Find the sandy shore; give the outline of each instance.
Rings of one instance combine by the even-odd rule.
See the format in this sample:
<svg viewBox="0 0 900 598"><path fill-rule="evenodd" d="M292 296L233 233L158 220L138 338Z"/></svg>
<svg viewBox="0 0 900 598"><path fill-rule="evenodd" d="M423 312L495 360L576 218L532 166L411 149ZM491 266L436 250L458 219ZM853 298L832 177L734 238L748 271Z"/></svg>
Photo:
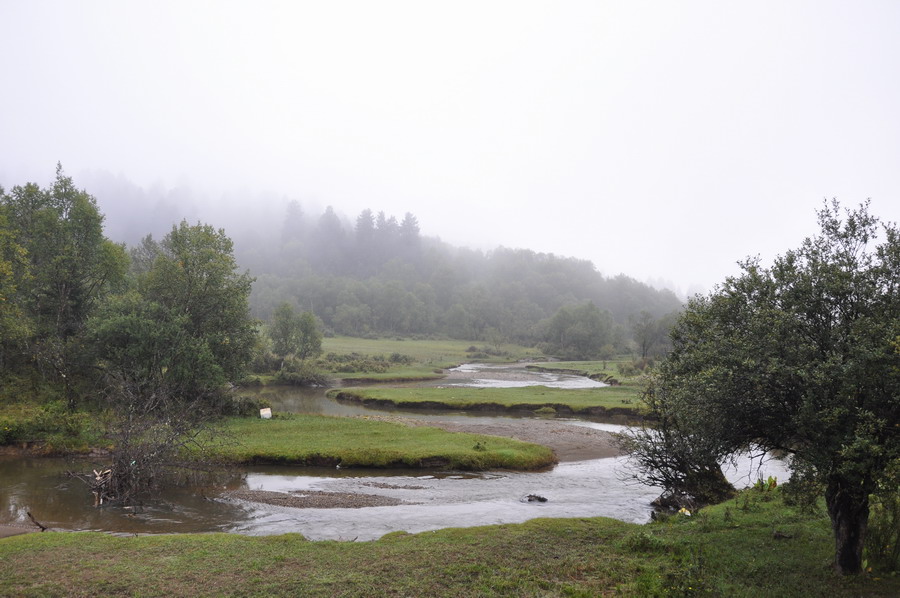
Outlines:
<svg viewBox="0 0 900 598"><path fill-rule="evenodd" d="M330 492L307 490L289 493L258 490L237 490L225 494L226 497L255 502L295 508L358 508L380 506L393 506L406 503L401 500L379 495L354 493Z"/></svg>
<svg viewBox="0 0 900 598"><path fill-rule="evenodd" d="M39 531L39 529L35 526L29 527L12 524L4 524L0 526L0 538L2 538Z"/></svg>

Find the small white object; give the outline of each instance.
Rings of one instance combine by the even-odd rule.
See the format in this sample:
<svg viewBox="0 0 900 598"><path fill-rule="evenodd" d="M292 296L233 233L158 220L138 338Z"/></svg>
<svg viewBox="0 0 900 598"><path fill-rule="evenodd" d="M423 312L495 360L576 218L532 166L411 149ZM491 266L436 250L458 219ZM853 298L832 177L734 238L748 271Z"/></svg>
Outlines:
<svg viewBox="0 0 900 598"><path fill-rule="evenodd" d="M263 419L271 419L272 417L272 413L271 408L264 408L260 409L260 417Z"/></svg>

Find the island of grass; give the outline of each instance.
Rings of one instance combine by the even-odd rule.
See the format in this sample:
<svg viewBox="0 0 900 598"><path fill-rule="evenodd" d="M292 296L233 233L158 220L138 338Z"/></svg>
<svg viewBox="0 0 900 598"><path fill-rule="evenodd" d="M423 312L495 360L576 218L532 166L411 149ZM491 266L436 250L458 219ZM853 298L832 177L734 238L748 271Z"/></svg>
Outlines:
<svg viewBox="0 0 900 598"><path fill-rule="evenodd" d="M810 596L900 596L900 579L876 568L868 575L837 577L828 565L832 551L831 526L821 504L812 511L785 505L779 492L747 491L730 501L689 516L676 515L665 522L641 525L604 518L536 519L525 523L441 530L416 534L394 533L372 542L307 541L299 534L257 537L226 534L174 534L126 537L97 533L34 533L0 539L0 596L343 596L754 596L779 597Z"/></svg>
<svg viewBox="0 0 900 598"><path fill-rule="evenodd" d="M557 461L550 448L507 438L465 433L455 433L429 427L413 427L403 424L372 419L290 414L267 420L252 418L232 418L226 421L224 438L211 445L209 456L226 462L259 464L263 463L326 466L389 468L439 468L459 470L482 470L495 469L536 470L552 466Z"/></svg>
<svg viewBox="0 0 900 598"><path fill-rule="evenodd" d="M393 388L374 386L350 389L332 389L327 395L338 400L359 403L369 406L405 409L440 409L491 412L532 412L544 414L601 416L606 415L641 416L640 406L636 404L639 390L629 386L614 386L586 389L559 389L539 386L512 388L485 388L463 387L428 388Z"/></svg>

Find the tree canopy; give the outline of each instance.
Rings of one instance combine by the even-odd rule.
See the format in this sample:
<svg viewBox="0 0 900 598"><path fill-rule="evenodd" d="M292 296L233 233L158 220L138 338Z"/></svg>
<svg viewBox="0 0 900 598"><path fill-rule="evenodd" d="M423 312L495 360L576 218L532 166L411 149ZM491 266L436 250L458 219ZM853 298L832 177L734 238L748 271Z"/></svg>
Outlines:
<svg viewBox="0 0 900 598"><path fill-rule="evenodd" d="M795 479L802 476L822 485L836 541L835 567L842 572L859 572L869 512L869 497L889 465L900 457L900 355L896 349L900 328L900 234L894 224L881 226L865 204L843 214L835 201L819 212L820 233L775 259L771 267L763 267L758 258L744 261L742 275L728 279L710 295L692 300L672 331L673 349L650 390L650 407L665 425L664 432L633 436L631 448L645 468L661 455L684 478L693 471L708 469L709 463L751 446L791 454ZM675 449L680 443L695 448L695 455ZM653 475L652 465L643 473Z"/></svg>

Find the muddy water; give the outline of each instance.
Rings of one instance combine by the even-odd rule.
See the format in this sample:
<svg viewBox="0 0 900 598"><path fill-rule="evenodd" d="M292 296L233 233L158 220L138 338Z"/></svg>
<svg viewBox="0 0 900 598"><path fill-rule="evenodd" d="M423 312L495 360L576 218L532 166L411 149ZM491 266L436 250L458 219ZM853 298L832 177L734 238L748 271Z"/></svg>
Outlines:
<svg viewBox="0 0 900 598"><path fill-rule="evenodd" d="M418 532L442 528L519 522L538 517L573 517L606 516L633 522L648 521L651 501L659 491L628 482L624 458L610 458L560 464L551 471L536 473L492 472L473 474L451 472L339 470L287 467L257 467L225 472L187 487L171 489L137 510L108 506L94 508L89 490L81 480L67 476L66 471L86 471L98 464L84 460L0 458L0 523L28 524L27 511L45 526L61 530L94 530L121 533L231 532L258 535L298 532L311 539L371 540L393 531ZM228 496L231 490L257 490L301 494L308 490L382 495L403 501L403 505L354 509L298 509L244 501ZM372 414L366 407L341 404L325 398L323 390L303 391L281 389L264 393L277 410L334 415ZM477 385L490 377L517 384L530 381L545 385L555 383L544 375L519 368L491 368L467 369L450 375L443 383ZM465 414L424 413L417 411L402 414L409 417L459 420L469 417ZM588 426L611 431L622 430L620 425L571 420L572 425ZM750 484L758 477L754 473L729 473L731 478ZM787 479L782 466L776 464L762 473ZM526 501L528 495L544 496L546 502Z"/></svg>

